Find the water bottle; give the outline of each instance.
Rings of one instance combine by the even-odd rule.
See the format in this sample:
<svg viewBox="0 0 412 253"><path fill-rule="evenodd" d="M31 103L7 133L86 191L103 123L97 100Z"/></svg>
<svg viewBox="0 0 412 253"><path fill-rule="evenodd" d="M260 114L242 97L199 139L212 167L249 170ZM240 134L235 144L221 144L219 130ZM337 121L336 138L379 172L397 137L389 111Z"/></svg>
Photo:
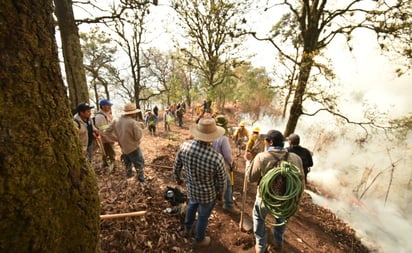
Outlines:
<svg viewBox="0 0 412 253"><path fill-rule="evenodd" d="M168 190L166 194L167 198L168 199L172 199L174 196L174 192L172 190Z"/></svg>

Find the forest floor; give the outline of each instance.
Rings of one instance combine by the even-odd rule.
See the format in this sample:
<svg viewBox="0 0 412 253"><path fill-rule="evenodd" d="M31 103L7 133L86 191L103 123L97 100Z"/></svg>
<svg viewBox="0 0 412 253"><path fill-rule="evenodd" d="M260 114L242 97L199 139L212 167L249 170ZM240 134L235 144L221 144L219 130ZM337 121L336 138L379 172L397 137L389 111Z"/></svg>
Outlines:
<svg viewBox="0 0 412 253"><path fill-rule="evenodd" d="M163 211L172 205L164 199L167 186L178 187L182 192L186 193L184 186L177 186L174 180L172 169L176 153L180 144L189 138L189 127L194 125L195 118L189 114L185 115L183 129L173 124L170 132L165 132L161 121L158 125L156 136L151 136L147 129L143 129L144 135L141 145L146 164L145 169L146 182L142 183L133 179L126 180L124 166L117 160L117 169L110 171L106 168L100 166L98 159L94 165L97 177L101 206L101 215L133 212L140 211L148 211L144 216L127 217L101 220L100 243L101 252L107 253L138 252L208 252L219 253L230 252L237 253L241 252L250 253L254 252L254 236L252 231L246 231L239 229L240 212L228 213L222 207L222 203L217 203L210 218L207 233L211 238L211 243L209 247L194 250L191 246L193 238L189 239L184 236L183 226L184 214L171 214ZM273 247L269 247L267 252L284 252L288 253L303 252L345 253L352 252L361 253L369 251L356 236L352 228L327 209L313 204L309 195L305 192L299 210L288 222L285 234L285 241L281 251L276 251ZM245 163L241 155L236 160L237 168L234 174L235 181L233 189L236 208L241 210ZM245 213L246 222L251 221L251 214L256 192L256 184L248 186L246 198ZM227 115L229 119L229 126L236 126L237 123L233 115ZM316 191L316 187L309 182L306 188ZM118 160L121 154L118 148Z"/></svg>

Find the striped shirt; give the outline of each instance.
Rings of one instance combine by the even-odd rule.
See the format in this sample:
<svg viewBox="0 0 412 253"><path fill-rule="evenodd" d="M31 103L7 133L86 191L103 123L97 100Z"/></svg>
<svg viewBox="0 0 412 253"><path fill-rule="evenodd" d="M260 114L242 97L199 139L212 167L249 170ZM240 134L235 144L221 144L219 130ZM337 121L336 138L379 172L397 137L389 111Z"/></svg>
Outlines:
<svg viewBox="0 0 412 253"><path fill-rule="evenodd" d="M183 168L186 174L186 185L189 198L194 201L201 203L209 203L221 197L226 187L226 172L224 160L221 154L217 153L209 143L196 140L193 140L182 143L177 153L173 171L175 179L180 181L181 177L181 172Z"/></svg>

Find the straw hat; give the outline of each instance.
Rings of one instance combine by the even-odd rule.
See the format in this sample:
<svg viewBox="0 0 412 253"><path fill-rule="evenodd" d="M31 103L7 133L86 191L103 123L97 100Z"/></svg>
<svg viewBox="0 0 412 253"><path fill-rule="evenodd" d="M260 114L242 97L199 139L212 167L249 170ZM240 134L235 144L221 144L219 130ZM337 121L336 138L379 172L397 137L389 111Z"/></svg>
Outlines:
<svg viewBox="0 0 412 253"><path fill-rule="evenodd" d="M124 106L124 111L123 109L122 115L126 115L135 114L141 111L140 110L139 108L138 110L135 103L129 103Z"/></svg>
<svg viewBox="0 0 412 253"><path fill-rule="evenodd" d="M190 131L195 140L198 140L206 142L212 142L212 141L217 139L223 135L225 133L225 129L219 126L216 126L216 123L214 119L204 119L202 118L195 127L191 128Z"/></svg>

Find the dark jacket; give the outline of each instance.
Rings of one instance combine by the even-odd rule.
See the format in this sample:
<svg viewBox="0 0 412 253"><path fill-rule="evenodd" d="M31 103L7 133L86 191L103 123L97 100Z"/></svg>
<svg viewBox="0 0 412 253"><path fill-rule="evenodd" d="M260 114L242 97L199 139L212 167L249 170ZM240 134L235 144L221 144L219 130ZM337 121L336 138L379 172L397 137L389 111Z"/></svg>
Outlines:
<svg viewBox="0 0 412 253"><path fill-rule="evenodd" d="M307 173L309 168L313 166L313 162L311 152L307 149L299 145L294 145L296 146L291 146L286 149L290 152L296 154L301 158L302 162L304 171Z"/></svg>

